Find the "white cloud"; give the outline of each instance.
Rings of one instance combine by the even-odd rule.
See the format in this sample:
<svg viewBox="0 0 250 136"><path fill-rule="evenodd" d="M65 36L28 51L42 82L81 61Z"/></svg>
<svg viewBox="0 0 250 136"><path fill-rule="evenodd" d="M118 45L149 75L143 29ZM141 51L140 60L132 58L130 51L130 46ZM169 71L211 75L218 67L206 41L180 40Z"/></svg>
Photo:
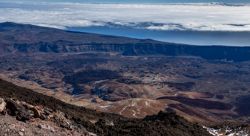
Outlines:
<svg viewBox="0 0 250 136"><path fill-rule="evenodd" d="M209 4L175 4L163 5L129 4L96 4L62 3L45 3L35 4L21 3L17 4L5 3L5 5L0 7L0 22L10 21L20 23L27 23L44 26L54 27L58 28L75 27L97 26L101 26L112 23L118 25L123 25L133 27L143 28L153 30L184 30L215 31L250 31L250 5L240 6L229 6Z"/></svg>

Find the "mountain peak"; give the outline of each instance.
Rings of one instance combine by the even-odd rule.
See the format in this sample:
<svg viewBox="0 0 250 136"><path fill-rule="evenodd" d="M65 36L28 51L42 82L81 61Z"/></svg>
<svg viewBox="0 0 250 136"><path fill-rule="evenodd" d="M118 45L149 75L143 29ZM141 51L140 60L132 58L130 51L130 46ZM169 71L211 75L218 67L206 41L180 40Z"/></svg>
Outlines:
<svg viewBox="0 0 250 136"><path fill-rule="evenodd" d="M13 22L4 22L0 23L0 30L9 30L22 29L23 31L24 27L26 29L35 28L33 27L39 28L39 26L37 26L29 24L21 24Z"/></svg>
<svg viewBox="0 0 250 136"><path fill-rule="evenodd" d="M1 24L0 22L0 27L10 27L17 26L21 26L23 25L12 22L2 22Z"/></svg>

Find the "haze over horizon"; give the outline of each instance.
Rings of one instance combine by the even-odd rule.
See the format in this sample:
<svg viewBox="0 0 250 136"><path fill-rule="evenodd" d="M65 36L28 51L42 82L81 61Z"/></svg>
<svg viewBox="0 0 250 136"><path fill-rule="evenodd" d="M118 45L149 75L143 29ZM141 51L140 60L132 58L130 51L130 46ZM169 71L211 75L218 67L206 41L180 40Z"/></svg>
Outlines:
<svg viewBox="0 0 250 136"><path fill-rule="evenodd" d="M213 2L224 3L250 3L250 1L248 0L122 0L124 1L116 0L41 0L14 0L11 2L71 2L88 3L141 3L139 4L146 3L209 3ZM9 2L11 1L5 0L0 0L0 2Z"/></svg>
<svg viewBox="0 0 250 136"><path fill-rule="evenodd" d="M122 1L114 0L107 0L103 1L99 0L55 0L51 1L47 0L38 1L24 0L15 1L0 0L0 22L12 22L30 24L56 28L75 31L89 32L112 35L123 36L138 38L147 38L170 42L204 45L206 44L213 45L249 46L250 42L248 39L250 31L250 5L248 0L190 0L139 0L135 1L129 0ZM190 31L193 37L190 38ZM169 3L179 3L177 4L171 4ZM234 38L234 41L229 40Z"/></svg>

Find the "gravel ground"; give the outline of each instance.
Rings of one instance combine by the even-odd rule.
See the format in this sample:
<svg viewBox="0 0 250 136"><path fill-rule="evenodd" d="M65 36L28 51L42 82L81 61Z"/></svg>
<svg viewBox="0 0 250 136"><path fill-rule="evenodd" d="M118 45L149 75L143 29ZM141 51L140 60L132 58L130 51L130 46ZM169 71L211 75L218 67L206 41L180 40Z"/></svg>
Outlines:
<svg viewBox="0 0 250 136"><path fill-rule="evenodd" d="M81 134L75 131L72 131L61 128L57 126L52 122L48 121L44 121L37 119L28 122L24 122L18 121L13 117L8 115L0 115L0 136L86 136L83 134Z"/></svg>

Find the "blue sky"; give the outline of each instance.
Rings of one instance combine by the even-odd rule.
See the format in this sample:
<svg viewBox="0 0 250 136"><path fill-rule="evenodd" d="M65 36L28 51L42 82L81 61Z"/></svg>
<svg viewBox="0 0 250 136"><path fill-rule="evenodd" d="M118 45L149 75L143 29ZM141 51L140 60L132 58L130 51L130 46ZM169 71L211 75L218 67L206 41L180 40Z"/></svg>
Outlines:
<svg viewBox="0 0 250 136"><path fill-rule="evenodd" d="M193 3L197 2L201 3L212 2L234 3L245 3L250 2L249 0L87 0L89 2L96 2L101 3L105 2L118 3ZM85 1L86 3L86 0L73 0L74 1L83 2ZM68 1L70 0L60 0L62 1ZM59 0L57 0L59 1L61 1Z"/></svg>

